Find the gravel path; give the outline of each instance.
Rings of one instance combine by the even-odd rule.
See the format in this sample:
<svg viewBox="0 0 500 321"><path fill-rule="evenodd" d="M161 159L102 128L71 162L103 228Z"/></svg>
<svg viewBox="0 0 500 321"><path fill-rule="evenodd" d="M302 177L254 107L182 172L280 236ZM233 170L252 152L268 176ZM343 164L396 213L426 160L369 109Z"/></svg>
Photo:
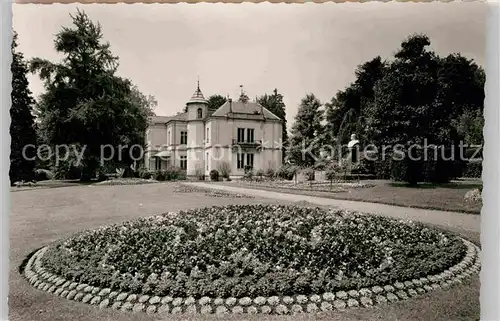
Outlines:
<svg viewBox="0 0 500 321"><path fill-rule="evenodd" d="M288 201L303 201L308 202L322 206L331 206L346 210L363 212L381 215L389 217L414 220L426 223L438 225L448 228L460 229L471 232L480 232L480 216L476 215L453 212L412 208L389 205L374 203L332 199L320 197L276 192L255 189L194 182L188 184L206 188L212 188L232 192L242 193L255 196Z"/></svg>

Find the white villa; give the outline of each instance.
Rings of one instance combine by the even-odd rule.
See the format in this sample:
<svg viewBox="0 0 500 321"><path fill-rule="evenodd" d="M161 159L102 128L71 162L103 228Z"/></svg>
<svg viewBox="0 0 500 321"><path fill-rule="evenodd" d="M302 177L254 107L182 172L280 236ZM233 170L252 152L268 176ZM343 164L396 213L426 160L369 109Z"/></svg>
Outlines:
<svg viewBox="0 0 500 321"><path fill-rule="evenodd" d="M168 117L164 116L152 116L146 135L147 148L145 154L145 167L150 170L164 170L171 166L179 167L186 170L189 177L201 174L209 175L210 171L219 167L223 163L229 164L231 169L231 177L243 176L245 167L251 167L254 172L258 170L277 169L282 163L282 122L278 117L256 102L235 102L230 99L217 109L209 110L208 103L201 92L199 83L191 99L187 103L187 112Z"/></svg>

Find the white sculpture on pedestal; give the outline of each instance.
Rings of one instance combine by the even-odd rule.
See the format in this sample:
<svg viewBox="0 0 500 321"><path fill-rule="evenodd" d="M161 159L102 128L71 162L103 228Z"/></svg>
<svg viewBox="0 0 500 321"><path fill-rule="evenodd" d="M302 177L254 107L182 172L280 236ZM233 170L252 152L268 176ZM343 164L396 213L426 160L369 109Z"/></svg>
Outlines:
<svg viewBox="0 0 500 321"><path fill-rule="evenodd" d="M351 137L351 139L348 144L348 148L352 148L356 145L359 144L359 140L356 139L356 134L352 134Z"/></svg>
<svg viewBox="0 0 500 321"><path fill-rule="evenodd" d="M358 162L358 150L359 140L356 139L356 135L354 134L351 135L351 139L349 142L347 146L349 150L351 165Z"/></svg>

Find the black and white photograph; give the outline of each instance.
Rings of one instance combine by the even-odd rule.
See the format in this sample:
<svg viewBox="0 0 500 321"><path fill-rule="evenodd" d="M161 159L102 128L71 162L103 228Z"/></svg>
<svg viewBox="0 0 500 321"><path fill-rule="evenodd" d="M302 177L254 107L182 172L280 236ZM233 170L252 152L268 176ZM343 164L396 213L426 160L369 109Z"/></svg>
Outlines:
<svg viewBox="0 0 500 321"><path fill-rule="evenodd" d="M481 262L481 211L483 204L483 162L485 111L487 5L483 2L377 3L324 3L296 4L272 3L84 4L13 4L10 119L9 314L10 321L209 320L349 320L480 320Z"/></svg>

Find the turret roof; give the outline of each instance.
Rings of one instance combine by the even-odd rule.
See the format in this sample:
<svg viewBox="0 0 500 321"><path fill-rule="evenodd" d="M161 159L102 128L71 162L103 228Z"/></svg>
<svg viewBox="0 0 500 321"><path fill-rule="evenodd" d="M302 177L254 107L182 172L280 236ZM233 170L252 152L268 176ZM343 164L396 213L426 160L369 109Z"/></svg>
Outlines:
<svg viewBox="0 0 500 321"><path fill-rule="evenodd" d="M198 80L197 87L191 98L187 103L187 104L196 103L202 103L207 104L208 102L205 98L202 93L199 85L199 81Z"/></svg>

